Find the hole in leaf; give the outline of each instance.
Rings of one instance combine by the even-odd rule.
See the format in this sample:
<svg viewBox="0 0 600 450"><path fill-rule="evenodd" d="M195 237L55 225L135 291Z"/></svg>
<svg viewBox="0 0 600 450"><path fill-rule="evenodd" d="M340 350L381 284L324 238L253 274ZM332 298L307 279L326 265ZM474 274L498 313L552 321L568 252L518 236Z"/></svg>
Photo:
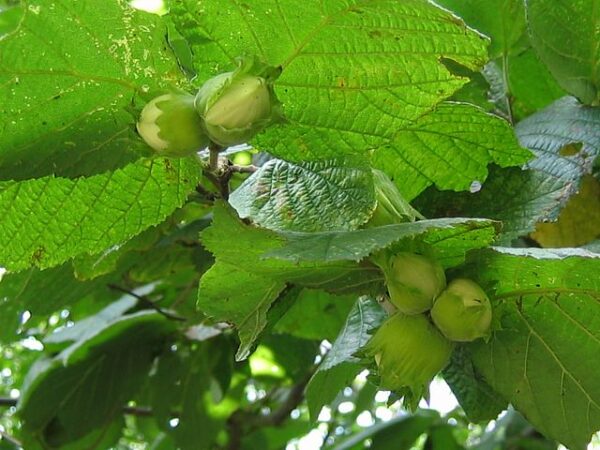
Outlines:
<svg viewBox="0 0 600 450"><path fill-rule="evenodd" d="M439 60L450 73L456 76L469 78L473 78L477 73L460 63L452 59L444 57L440 57Z"/></svg>

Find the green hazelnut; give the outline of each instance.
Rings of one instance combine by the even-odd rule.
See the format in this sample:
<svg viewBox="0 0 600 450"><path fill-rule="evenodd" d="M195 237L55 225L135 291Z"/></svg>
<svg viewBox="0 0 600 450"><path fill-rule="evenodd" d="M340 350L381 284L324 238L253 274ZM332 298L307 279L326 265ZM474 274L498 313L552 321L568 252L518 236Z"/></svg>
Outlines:
<svg viewBox="0 0 600 450"><path fill-rule="evenodd" d="M492 317L492 308L489 298L480 286L472 280L466 279L455 279L448 286L437 298L431 311L432 320L441 332L451 341L468 342L488 335Z"/></svg>
<svg viewBox="0 0 600 450"><path fill-rule="evenodd" d="M394 255L388 259L387 263L383 269L386 283L391 303L400 311L406 314L417 314L427 311L432 307L434 299L446 287L446 280L443 268L438 262L424 256L410 253L402 252Z"/></svg>
<svg viewBox="0 0 600 450"><path fill-rule="evenodd" d="M254 59L242 61L239 68L234 71L220 74L206 81L197 94L195 100L196 109L203 120L204 129L212 141L223 147L233 146L247 142L255 135L272 123L277 121L281 118L279 110L280 105L273 90L272 79L273 69L267 68Z"/></svg>
<svg viewBox="0 0 600 450"><path fill-rule="evenodd" d="M157 154L164 156L181 157L193 154L206 147L210 141L202 128L202 121L194 107L194 96L190 94L176 93L168 93L155 98L145 105L141 113L137 126L137 130L146 143L155 150Z"/></svg>
<svg viewBox="0 0 600 450"><path fill-rule="evenodd" d="M453 344L444 337L423 314L411 315L397 313L392 316L378 329L365 348L365 353L375 358L381 380L381 385L384 389L397 390L408 388L413 392L419 395L423 393L434 376L446 366L452 353Z"/></svg>

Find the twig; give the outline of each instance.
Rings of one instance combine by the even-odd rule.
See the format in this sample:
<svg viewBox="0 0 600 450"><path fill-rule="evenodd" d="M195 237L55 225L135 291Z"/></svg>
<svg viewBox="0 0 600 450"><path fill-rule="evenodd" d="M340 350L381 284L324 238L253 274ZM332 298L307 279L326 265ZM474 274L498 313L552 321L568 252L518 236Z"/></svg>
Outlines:
<svg viewBox="0 0 600 450"><path fill-rule="evenodd" d="M502 70L503 82L505 89L505 93L507 113L509 122L512 125L514 125L514 117L512 109L512 95L510 91L509 79L508 74L509 67L508 66L508 58L505 51L502 57Z"/></svg>
<svg viewBox="0 0 600 450"><path fill-rule="evenodd" d="M209 170L214 173L217 173L219 168L218 166L219 158L219 153L222 149L222 147L217 144L213 143L211 143L209 147Z"/></svg>
<svg viewBox="0 0 600 450"><path fill-rule="evenodd" d="M153 410L147 407L140 407L126 406L122 408L122 410L123 414L136 416L139 417L149 417L153 416Z"/></svg>
<svg viewBox="0 0 600 450"><path fill-rule="evenodd" d="M308 383L319 365L315 365L297 384L295 384L290 390L287 396L278 408L269 414L265 415L258 415L254 412L241 409L234 411L230 416L227 422L228 443L226 449L229 450L240 450L242 438L245 433L251 432L264 426L280 426L287 420L291 412L301 403L304 398L304 391Z"/></svg>
<svg viewBox="0 0 600 450"><path fill-rule="evenodd" d="M234 164L230 164L232 165L229 165L228 170L235 173L253 173L257 171L259 167L252 165L242 166Z"/></svg>
<svg viewBox="0 0 600 450"><path fill-rule="evenodd" d="M10 435L0 430L0 435L1 439L0 440L4 440L15 446L17 448L23 448L23 444L18 440Z"/></svg>
<svg viewBox="0 0 600 450"><path fill-rule="evenodd" d="M304 391L314 372L312 369L306 376L291 388L286 398L279 408L267 415L258 417L252 428L255 429L264 426L279 426L288 418L290 414L302 401L304 397Z"/></svg>
<svg viewBox="0 0 600 450"><path fill-rule="evenodd" d="M172 320L181 321L186 321L186 318L176 315L164 310L157 305L145 296L137 294L134 292L120 286L110 283L107 286L111 289L130 295L139 300L143 305L147 306L161 314L167 318Z"/></svg>
<svg viewBox="0 0 600 450"><path fill-rule="evenodd" d="M293 386L285 400L280 407L267 416L262 416L253 427L258 428L262 426L279 426L289 417L291 412L301 403L304 398L304 390L312 375L311 372L310 376Z"/></svg>
<svg viewBox="0 0 600 450"><path fill-rule="evenodd" d="M122 409L123 414L132 415L142 417L149 417L153 415L153 411L148 407L128 406L124 406ZM18 402L19 398L5 397L0 397L0 406L11 407L16 406Z"/></svg>
<svg viewBox="0 0 600 450"><path fill-rule="evenodd" d="M209 171L204 171L204 174L209 181L217 188L220 194L222 199L227 200L229 195L229 188L228 183L231 176L227 171L219 176Z"/></svg>
<svg viewBox="0 0 600 450"><path fill-rule="evenodd" d="M0 406L10 407L12 406L16 406L17 400L18 399L5 397L0 397Z"/></svg>
<svg viewBox="0 0 600 450"><path fill-rule="evenodd" d="M195 188L196 192L202 196L202 198L207 200L210 202L214 202L215 198L215 193L214 193L210 191L200 184L198 184Z"/></svg>
<svg viewBox="0 0 600 450"><path fill-rule="evenodd" d="M228 200L229 194L229 183L234 173L255 173L258 169L255 165L242 166L234 164L228 160L226 164L220 162L219 154L224 148L213 142L209 147L209 163L207 168L203 171L206 177L218 190L223 200ZM207 198L208 191L199 185L196 189L198 193Z"/></svg>
<svg viewBox="0 0 600 450"><path fill-rule="evenodd" d="M244 413L242 410L238 409L231 414L226 423L228 438L226 449L229 450L239 450L241 447L242 438L244 433L243 427L244 423Z"/></svg>

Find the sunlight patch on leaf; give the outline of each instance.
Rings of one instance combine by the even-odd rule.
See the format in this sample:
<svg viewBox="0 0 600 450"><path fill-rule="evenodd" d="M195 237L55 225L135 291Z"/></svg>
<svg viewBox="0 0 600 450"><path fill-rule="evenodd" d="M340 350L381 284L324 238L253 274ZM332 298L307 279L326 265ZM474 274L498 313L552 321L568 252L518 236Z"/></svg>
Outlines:
<svg viewBox="0 0 600 450"><path fill-rule="evenodd" d="M509 124L505 121L471 105L459 103L442 103L432 112L423 116L412 125L400 129L391 144L382 147L374 152L374 165L390 174L405 198L412 199L427 187L433 184L441 190L468 191L474 181L482 183L486 180L488 173L487 165L492 161L503 167L525 164L532 156L528 150L520 147Z"/></svg>
<svg viewBox="0 0 600 450"><path fill-rule="evenodd" d="M83 0L76 2L34 0L26 2L23 19L15 32L0 41L0 95L4 99L0 105L0 131L3 143L0 153L0 179L24 179L52 174L69 177L95 174L122 166L146 154L148 149L135 132L135 113L131 112L133 99L137 94L163 89L182 80L174 58L165 47L165 26L158 16L133 10L125 0L102 2Z"/></svg>
<svg viewBox="0 0 600 450"><path fill-rule="evenodd" d="M199 180L200 172L195 162L186 160L153 159L140 161L113 172L74 180L50 176L16 183L0 193L0 209L4 212L0 221L3 231L0 237L0 261L8 270L17 271L32 266L46 268L54 266L82 253L97 253L115 244L125 241L149 227L160 222L184 202Z"/></svg>

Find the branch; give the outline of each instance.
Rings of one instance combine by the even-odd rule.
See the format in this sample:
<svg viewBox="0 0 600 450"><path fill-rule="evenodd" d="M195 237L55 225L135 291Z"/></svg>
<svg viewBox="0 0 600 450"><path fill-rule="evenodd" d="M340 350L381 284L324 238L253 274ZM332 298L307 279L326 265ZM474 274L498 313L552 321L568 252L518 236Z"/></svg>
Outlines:
<svg viewBox="0 0 600 450"><path fill-rule="evenodd" d="M149 417L153 416L153 412L151 408L145 407L124 406L122 409L123 414L128 415L130 415L140 417Z"/></svg>
<svg viewBox="0 0 600 450"><path fill-rule="evenodd" d="M205 176L218 190L223 200L228 200L229 194L229 184L232 177L235 173L255 173L259 168L253 165L243 166L234 164L229 160L224 157L219 158L219 152L224 149L213 143L209 149L209 165L203 172ZM207 191L200 186L195 190L202 195L206 197Z"/></svg>
<svg viewBox="0 0 600 450"><path fill-rule="evenodd" d="M226 450L240 450L243 435L265 426L281 426L289 417L291 412L298 407L304 398L304 393L306 386L317 369L318 365L314 365L302 379L291 388L287 396L277 409L266 415L259 415L255 412L239 409L233 412L227 421L228 444Z"/></svg>
<svg viewBox="0 0 600 450"><path fill-rule="evenodd" d="M137 294L134 292L120 286L110 283L106 285L111 289L130 295L139 300L143 305L147 306L151 309L153 309L167 318L172 320L181 321L186 321L186 318L173 314L161 308L152 301L147 297L142 295Z"/></svg>
<svg viewBox="0 0 600 450"><path fill-rule="evenodd" d="M259 167L252 165L244 166L234 165L236 164L231 164L228 168L228 170L234 173L253 173L257 171Z"/></svg>
<svg viewBox="0 0 600 450"><path fill-rule="evenodd" d="M209 146L209 170L213 173L217 173L219 168L218 166L219 158L219 152L224 149L217 144L212 142Z"/></svg>
<svg viewBox="0 0 600 450"><path fill-rule="evenodd" d="M136 416L141 417L149 417L153 415L153 411L148 407L128 406L124 406L122 409L123 414ZM9 407L13 407L17 405L19 398L0 397L0 406Z"/></svg>
<svg viewBox="0 0 600 450"><path fill-rule="evenodd" d="M263 426L279 426L287 419L292 411L301 403L304 398L304 391L314 372L312 369L306 376L291 388L286 398L278 409L267 415L258 417L252 425L252 430Z"/></svg>
<svg viewBox="0 0 600 450"><path fill-rule="evenodd" d="M6 397L0 397L0 406L10 407L12 406L16 406L18 399Z"/></svg>
<svg viewBox="0 0 600 450"><path fill-rule="evenodd" d="M228 172L223 172L222 174L218 175L212 172L205 170L204 174L209 181L216 187L219 192L222 199L227 200L229 195L229 187L228 183L231 176Z"/></svg>
<svg viewBox="0 0 600 450"><path fill-rule="evenodd" d="M243 428L244 420L243 418L244 414L242 410L238 409L231 414L226 423L227 432L228 438L226 449L229 450L237 450L241 449L241 443L244 432Z"/></svg>
<svg viewBox="0 0 600 450"><path fill-rule="evenodd" d="M514 121L513 108L512 104L513 102L513 98L510 89L508 74L508 57L505 51L502 57L502 69L503 83L505 88L506 94L506 104L508 119L509 123L514 126Z"/></svg>
<svg viewBox="0 0 600 450"><path fill-rule="evenodd" d="M216 197L215 193L214 193L210 191L200 184L198 184L195 188L196 192L201 196L201 198L207 202L212 203L215 201Z"/></svg>
<svg viewBox="0 0 600 450"><path fill-rule="evenodd" d="M16 448L21 449L23 448L23 444L20 441L6 433L0 430L0 441L4 440L5 441L11 444L16 447Z"/></svg>

